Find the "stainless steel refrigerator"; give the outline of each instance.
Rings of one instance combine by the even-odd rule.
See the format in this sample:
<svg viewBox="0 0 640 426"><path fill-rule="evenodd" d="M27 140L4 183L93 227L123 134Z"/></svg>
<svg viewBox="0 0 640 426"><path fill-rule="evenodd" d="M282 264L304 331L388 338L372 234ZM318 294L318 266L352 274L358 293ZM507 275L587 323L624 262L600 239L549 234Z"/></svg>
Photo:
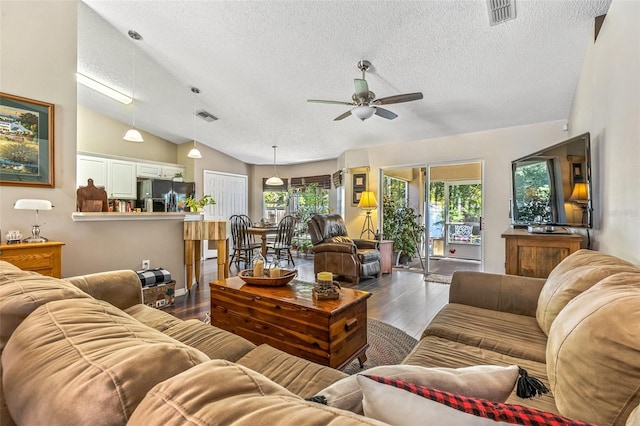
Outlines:
<svg viewBox="0 0 640 426"><path fill-rule="evenodd" d="M146 208L149 204L148 199L153 206L153 211L181 212L185 211L184 199L195 194L195 182L179 182L171 180L157 179L143 179L138 182L137 193L138 201L137 205L142 208Z"/></svg>

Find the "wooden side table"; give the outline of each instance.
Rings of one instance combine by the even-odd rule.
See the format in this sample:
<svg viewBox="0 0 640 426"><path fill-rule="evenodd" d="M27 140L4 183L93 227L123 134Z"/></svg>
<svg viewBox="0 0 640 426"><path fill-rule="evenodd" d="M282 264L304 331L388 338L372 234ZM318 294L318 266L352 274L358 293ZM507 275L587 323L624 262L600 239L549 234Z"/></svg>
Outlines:
<svg viewBox="0 0 640 426"><path fill-rule="evenodd" d="M6 261L15 265L23 270L37 272L43 275L62 278L61 267L61 248L65 243L61 242L49 241L50 242L37 243L0 244L0 260Z"/></svg>
<svg viewBox="0 0 640 426"><path fill-rule="evenodd" d="M543 278L547 278L552 269L566 257L580 248L582 236L575 234L536 234L530 233L523 229L509 229L502 234L506 245L505 256L506 254L505 268L506 274Z"/></svg>
<svg viewBox="0 0 640 426"><path fill-rule="evenodd" d="M393 265L393 240L383 240L379 242L379 247L381 267L381 273L391 273Z"/></svg>
<svg viewBox="0 0 640 426"><path fill-rule="evenodd" d="M226 235L226 221L185 221L183 227L184 253L184 261L186 269L186 288L189 293L193 284L193 274L195 268L195 273L196 283L199 283L201 268L201 244L202 240L215 241L217 250L218 280L223 280L228 277L229 273L228 250L228 239Z"/></svg>

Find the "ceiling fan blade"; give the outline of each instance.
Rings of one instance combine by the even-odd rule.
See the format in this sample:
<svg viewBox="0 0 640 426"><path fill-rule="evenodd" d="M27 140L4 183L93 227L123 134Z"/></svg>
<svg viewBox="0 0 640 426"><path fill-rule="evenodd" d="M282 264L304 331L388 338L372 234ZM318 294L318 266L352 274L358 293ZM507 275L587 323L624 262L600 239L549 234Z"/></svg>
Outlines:
<svg viewBox="0 0 640 426"><path fill-rule="evenodd" d="M376 109L375 114L382 117L390 120L394 119L398 117L397 114L383 108L378 107L374 108Z"/></svg>
<svg viewBox="0 0 640 426"><path fill-rule="evenodd" d="M322 100L312 99L308 99L307 102L314 103L336 104L343 105L347 105L351 106L356 105L355 103L351 102L342 101Z"/></svg>
<svg viewBox="0 0 640 426"><path fill-rule="evenodd" d="M406 102L423 99L423 95L420 91L415 93L411 93L391 96L374 100L371 104L378 105L382 105L398 103Z"/></svg>
<svg viewBox="0 0 640 426"><path fill-rule="evenodd" d="M363 79L354 79L355 92L356 98L358 98L367 99L369 95L369 90L367 81Z"/></svg>
<svg viewBox="0 0 640 426"><path fill-rule="evenodd" d="M343 119L351 115L351 111L349 110L334 119L334 121L338 121Z"/></svg>

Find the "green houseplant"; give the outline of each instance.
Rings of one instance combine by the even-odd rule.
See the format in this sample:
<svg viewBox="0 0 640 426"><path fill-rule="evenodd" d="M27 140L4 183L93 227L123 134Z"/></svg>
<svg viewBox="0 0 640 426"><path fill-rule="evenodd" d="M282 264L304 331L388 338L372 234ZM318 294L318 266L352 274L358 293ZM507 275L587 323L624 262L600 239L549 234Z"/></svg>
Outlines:
<svg viewBox="0 0 640 426"><path fill-rule="evenodd" d="M420 221L421 216L417 214L413 208L405 205L404 202L395 202L389 197L383 196L383 240L394 240L394 251L400 252L400 256L405 258L405 262L416 254L417 245L420 240L421 234L425 232L425 227Z"/></svg>
<svg viewBox="0 0 640 426"><path fill-rule="evenodd" d="M211 195L204 195L201 199L197 200L191 196L185 198L184 202L187 207L189 207L190 211L195 212L201 211L208 205L215 205L216 203Z"/></svg>

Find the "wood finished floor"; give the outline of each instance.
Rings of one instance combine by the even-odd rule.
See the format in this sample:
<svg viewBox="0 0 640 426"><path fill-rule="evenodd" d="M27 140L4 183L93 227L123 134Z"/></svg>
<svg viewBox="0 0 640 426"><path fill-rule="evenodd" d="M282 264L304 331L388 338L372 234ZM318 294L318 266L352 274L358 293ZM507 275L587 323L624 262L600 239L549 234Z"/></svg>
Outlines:
<svg viewBox="0 0 640 426"><path fill-rule="evenodd" d="M382 274L380 278L372 278L362 279L358 285L354 286L348 282L340 282L343 286L370 292L372 296L368 299L368 317L376 319L400 328L413 337L419 339L423 330L435 315L448 301L449 286L445 284L428 282L424 281L422 273L399 270L395 270L390 274ZM193 287L190 294L177 297L174 306L166 309L166 311L182 319L202 319L210 309L209 288L208 283L217 277L217 265L215 259L203 261L202 272L202 277L199 285ZM295 258L298 279L309 281L314 280L313 259ZM238 271L236 267L232 265L230 274L235 275Z"/></svg>

